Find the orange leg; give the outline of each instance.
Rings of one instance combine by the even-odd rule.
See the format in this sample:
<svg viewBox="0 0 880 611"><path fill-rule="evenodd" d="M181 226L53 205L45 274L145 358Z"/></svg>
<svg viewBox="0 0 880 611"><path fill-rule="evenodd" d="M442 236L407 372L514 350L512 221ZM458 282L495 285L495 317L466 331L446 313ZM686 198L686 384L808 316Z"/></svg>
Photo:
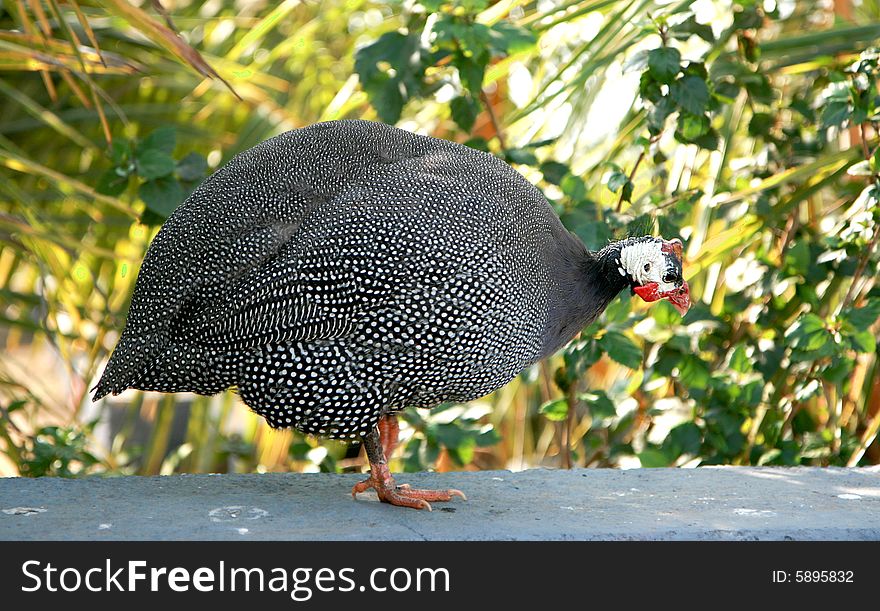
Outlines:
<svg viewBox="0 0 880 611"><path fill-rule="evenodd" d="M352 490L352 497L373 487L381 501L400 506L431 510L430 502L443 502L452 500L455 495L467 500L461 491L453 489L443 490L431 490L413 489L406 485L397 485L388 467L386 457L392 452L397 443L398 425L396 416L392 415L381 418L377 426L363 439L371 469L369 478L355 485Z"/></svg>
<svg viewBox="0 0 880 611"><path fill-rule="evenodd" d="M399 427L398 417L394 414L391 414L381 417L377 425L381 444L386 458L390 459L398 443Z"/></svg>

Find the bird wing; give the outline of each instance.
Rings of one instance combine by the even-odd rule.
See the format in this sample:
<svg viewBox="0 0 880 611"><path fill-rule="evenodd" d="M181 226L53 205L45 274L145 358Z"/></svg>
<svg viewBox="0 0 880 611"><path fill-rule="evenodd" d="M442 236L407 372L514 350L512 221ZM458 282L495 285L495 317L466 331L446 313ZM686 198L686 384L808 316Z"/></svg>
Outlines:
<svg viewBox="0 0 880 611"><path fill-rule="evenodd" d="M210 302L194 311L182 312L175 324L177 336L186 342L222 350L231 350L262 346L268 343L338 338L353 332L364 313L359 283L352 269L352 260L344 256L338 244L315 242L306 235L298 235L296 239L284 245L275 257L229 279Z"/></svg>

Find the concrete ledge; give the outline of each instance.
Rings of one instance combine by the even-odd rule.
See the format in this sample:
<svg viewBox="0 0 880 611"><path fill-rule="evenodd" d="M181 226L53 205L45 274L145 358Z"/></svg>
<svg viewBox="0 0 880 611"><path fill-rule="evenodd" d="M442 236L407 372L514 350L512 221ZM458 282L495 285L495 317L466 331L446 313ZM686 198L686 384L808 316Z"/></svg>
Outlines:
<svg viewBox="0 0 880 611"><path fill-rule="evenodd" d="M88 478L75 480L10 478L0 480L0 540L634 540L880 540L880 468L849 469L720 467L691 469L596 470L402 474L397 479L420 487L463 489L470 500L436 504L432 513L387 506L366 495L354 502L348 492L360 476L320 474L192 475L161 477Z"/></svg>

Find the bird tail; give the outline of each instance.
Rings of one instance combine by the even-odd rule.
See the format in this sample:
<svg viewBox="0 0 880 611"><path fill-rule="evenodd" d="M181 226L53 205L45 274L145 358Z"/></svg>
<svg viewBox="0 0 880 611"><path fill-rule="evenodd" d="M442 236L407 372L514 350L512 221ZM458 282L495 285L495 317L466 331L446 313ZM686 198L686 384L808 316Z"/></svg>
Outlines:
<svg viewBox="0 0 880 611"><path fill-rule="evenodd" d="M117 394L129 388L149 391L170 392L192 392L205 395L215 394L237 383L240 359L238 355L215 349L189 345L166 343L155 335L148 337L122 337L95 389L94 402L110 393Z"/></svg>
<svg viewBox="0 0 880 611"><path fill-rule="evenodd" d="M118 394L135 385L155 356L161 352L164 343L162 334L154 334L139 336L131 336L123 333L97 385L91 390L96 391L92 401L96 401L111 393Z"/></svg>

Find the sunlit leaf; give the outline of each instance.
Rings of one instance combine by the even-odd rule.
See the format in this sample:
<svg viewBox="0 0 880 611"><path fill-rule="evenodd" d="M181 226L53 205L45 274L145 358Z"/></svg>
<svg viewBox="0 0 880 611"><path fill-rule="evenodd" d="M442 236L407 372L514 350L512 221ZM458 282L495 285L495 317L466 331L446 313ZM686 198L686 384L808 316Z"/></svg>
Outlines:
<svg viewBox="0 0 880 611"><path fill-rule="evenodd" d="M643 354L641 348L625 335L616 331L608 331L598 340L598 344L608 355L613 360L631 369L637 369L641 364Z"/></svg>
<svg viewBox="0 0 880 611"><path fill-rule="evenodd" d="M671 83L680 70L681 59L681 55L679 51L672 47L661 47L651 50L648 54L648 66L651 74L659 83Z"/></svg>

